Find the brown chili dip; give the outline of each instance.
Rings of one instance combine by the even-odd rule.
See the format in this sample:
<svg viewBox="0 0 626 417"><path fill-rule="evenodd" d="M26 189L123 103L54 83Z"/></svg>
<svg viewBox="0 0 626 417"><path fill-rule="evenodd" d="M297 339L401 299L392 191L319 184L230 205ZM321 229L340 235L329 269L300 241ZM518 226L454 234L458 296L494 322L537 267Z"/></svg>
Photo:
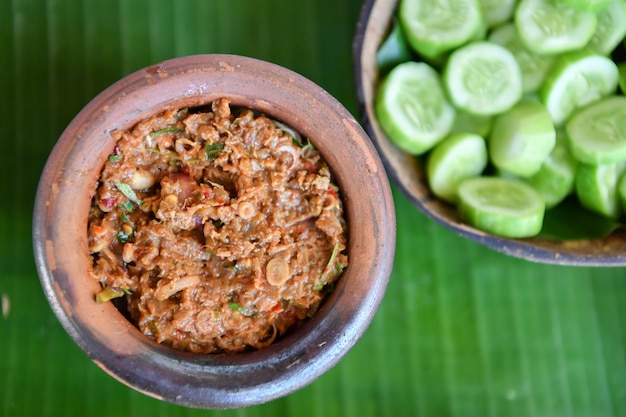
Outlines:
<svg viewBox="0 0 626 417"><path fill-rule="evenodd" d="M207 107L166 111L139 123L129 131L115 133L116 147L104 165L93 199L88 223L88 242L93 261L93 275L104 288L95 297L100 303L119 297L126 302L129 317L141 331L158 342L178 349L203 353L234 352L265 347L315 313L348 262L346 254L346 224L338 188L333 182L329 168L311 142L281 123L251 110L232 107L227 99L219 99Z"/></svg>

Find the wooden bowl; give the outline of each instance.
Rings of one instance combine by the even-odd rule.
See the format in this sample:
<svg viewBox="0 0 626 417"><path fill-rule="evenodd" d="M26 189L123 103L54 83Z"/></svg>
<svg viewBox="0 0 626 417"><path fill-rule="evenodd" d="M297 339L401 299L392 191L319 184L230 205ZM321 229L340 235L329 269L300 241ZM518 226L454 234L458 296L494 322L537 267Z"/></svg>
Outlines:
<svg viewBox="0 0 626 417"><path fill-rule="evenodd" d="M353 45L355 80L362 124L374 142L391 179L402 191L418 210L459 235L477 242L492 249L505 254L535 262L553 264L585 266L626 266L626 233L620 230L603 239L561 241L537 238L515 239L503 238L480 231L461 222L454 207L436 198L430 191L427 184L423 164L416 158L402 151L393 144L382 130L376 118L373 105L375 93L380 80L376 60L376 52L389 33L399 0L366 0L362 8Z"/></svg>
<svg viewBox="0 0 626 417"><path fill-rule="evenodd" d="M65 330L96 364L123 383L150 396L189 407L224 409L259 404L291 393L310 383L337 363L356 343L370 323L383 297L392 267L395 247L395 217L392 197L384 168L370 140L357 122L341 104L315 84L290 70L254 59L229 55L197 55L169 60L131 74L102 92L79 113L63 133L50 155L40 180L35 206L33 240L38 271L46 297ZM100 286L88 273L92 263L87 246L87 221L90 204L101 169L116 143L109 133L117 129L126 129L143 119L169 108L193 107L207 104L220 97L230 98L232 104L253 108L290 125L311 140L326 160L342 193L349 233L348 252L350 262L331 294L314 317L301 328L267 348L251 352L226 355L194 354L175 350L158 344L137 330L111 303L97 304L93 299Z"/></svg>

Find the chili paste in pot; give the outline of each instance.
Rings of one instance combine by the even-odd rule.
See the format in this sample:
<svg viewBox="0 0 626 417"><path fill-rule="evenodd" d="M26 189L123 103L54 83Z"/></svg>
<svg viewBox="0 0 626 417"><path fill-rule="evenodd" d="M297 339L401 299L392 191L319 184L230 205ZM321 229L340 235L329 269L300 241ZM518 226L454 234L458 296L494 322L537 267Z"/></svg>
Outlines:
<svg viewBox="0 0 626 417"><path fill-rule="evenodd" d="M251 110L232 107L227 99L220 99L205 108L166 111L141 122L128 131L115 133L116 147L105 164L95 190L88 222L88 242L93 262L92 275L103 285L95 300L102 302L118 297L125 297L129 317L141 331L158 342L178 349L202 353L235 352L265 347L315 313L348 262L346 251L347 237L342 202L328 166L310 141L283 124Z"/></svg>

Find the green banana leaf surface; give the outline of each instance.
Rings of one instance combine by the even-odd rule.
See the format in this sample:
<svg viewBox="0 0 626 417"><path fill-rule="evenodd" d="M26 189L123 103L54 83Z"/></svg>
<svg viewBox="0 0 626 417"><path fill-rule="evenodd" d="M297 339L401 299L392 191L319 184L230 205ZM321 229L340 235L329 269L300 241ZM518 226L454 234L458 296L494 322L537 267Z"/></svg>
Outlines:
<svg viewBox="0 0 626 417"><path fill-rule="evenodd" d="M0 219L0 416L289 416L360 417L377 416L494 417L626 416L626 271L622 268L580 268L536 264L511 258L461 238L422 215L394 188L398 234L394 268L383 304L364 336L339 364L310 385L289 396L264 404L236 410L206 410L190 409L156 400L126 387L96 366L71 340L56 319L43 294L34 263L31 233L32 211L37 183L48 155L64 128L85 104L107 86L131 72L169 58L196 53L231 53L259 58L285 66L318 83L357 116L357 106L352 72L352 42L362 2L351 0L0 0L0 132L2 145Z"/></svg>

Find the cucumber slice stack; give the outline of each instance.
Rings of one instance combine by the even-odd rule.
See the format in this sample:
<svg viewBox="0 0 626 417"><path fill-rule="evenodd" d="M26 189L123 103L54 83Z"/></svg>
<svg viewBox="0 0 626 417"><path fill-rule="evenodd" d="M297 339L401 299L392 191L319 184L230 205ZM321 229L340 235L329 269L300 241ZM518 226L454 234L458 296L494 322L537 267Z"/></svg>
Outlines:
<svg viewBox="0 0 626 417"><path fill-rule="evenodd" d="M424 156L427 182L434 196L457 207L460 219L489 233L514 238L529 237L540 233L545 212L569 197L577 198L583 207L614 219L626 219L626 65L615 61L615 49L626 42L626 0L400 0L395 27L381 49L389 49L389 43L402 44L403 35L412 54L391 54L399 63L383 79L378 88L375 103L377 118L389 139L406 152Z"/></svg>

